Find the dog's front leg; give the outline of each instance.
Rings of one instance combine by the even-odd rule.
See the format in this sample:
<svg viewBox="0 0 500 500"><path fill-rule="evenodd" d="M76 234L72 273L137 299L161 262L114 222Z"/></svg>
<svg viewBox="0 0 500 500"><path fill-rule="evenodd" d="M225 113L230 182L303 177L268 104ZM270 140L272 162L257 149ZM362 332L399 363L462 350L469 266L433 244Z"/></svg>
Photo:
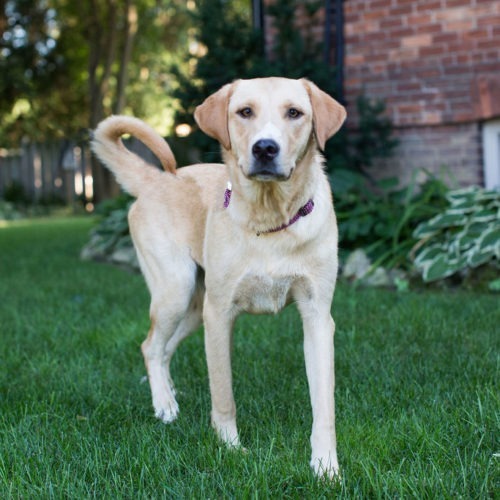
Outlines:
<svg viewBox="0 0 500 500"><path fill-rule="evenodd" d="M305 361L313 414L313 422L311 438L312 455L311 466L317 475L321 476L325 475L332 479L339 474L336 446L334 405L334 335L335 325L326 304L322 307L309 301L305 303L299 303L299 308L303 320Z"/></svg>
<svg viewBox="0 0 500 500"><path fill-rule="evenodd" d="M205 296L204 311L205 345L207 360L211 396L212 408L211 417L212 425L220 438L226 445L236 447L240 446L236 423L236 408L233 394L232 383L231 356L232 330L234 319L224 308L214 306L207 295Z"/></svg>

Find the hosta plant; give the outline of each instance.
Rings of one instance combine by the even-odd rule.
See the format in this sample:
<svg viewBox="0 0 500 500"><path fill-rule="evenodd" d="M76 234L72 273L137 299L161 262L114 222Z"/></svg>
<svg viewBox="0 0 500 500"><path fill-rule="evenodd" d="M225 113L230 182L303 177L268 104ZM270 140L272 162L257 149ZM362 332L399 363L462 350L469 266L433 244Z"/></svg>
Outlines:
<svg viewBox="0 0 500 500"><path fill-rule="evenodd" d="M494 190L487 190L477 187L471 187L463 189L451 191L446 195L449 204L444 211L425 222L420 223L412 235L419 240L412 251L415 266L422 274L424 281L431 282L439 280L467 270L472 270L486 264L492 265L499 269L500 255L500 191Z"/></svg>
<svg viewBox="0 0 500 500"><path fill-rule="evenodd" d="M104 202L99 206L97 211L104 217L96 227L91 232L90 239L81 252L81 258L85 260L93 260L109 262L117 264L133 269L139 269L137 258L129 232L127 216L130 206L133 202L133 199L127 195L123 195L115 199Z"/></svg>

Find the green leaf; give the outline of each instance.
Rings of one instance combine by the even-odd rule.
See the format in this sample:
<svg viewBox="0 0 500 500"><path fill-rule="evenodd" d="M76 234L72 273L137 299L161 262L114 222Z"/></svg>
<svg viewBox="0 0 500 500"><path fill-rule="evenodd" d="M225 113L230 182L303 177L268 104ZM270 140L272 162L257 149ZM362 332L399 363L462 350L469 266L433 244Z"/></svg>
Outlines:
<svg viewBox="0 0 500 500"><path fill-rule="evenodd" d="M481 251L470 252L468 255L468 264L474 268L487 263L495 257L495 253L491 250L487 251L489 250L480 252Z"/></svg>
<svg viewBox="0 0 500 500"><path fill-rule="evenodd" d="M496 279L489 282L488 287L490 291L496 292L500 292L500 278L498 279Z"/></svg>
<svg viewBox="0 0 500 500"><path fill-rule="evenodd" d="M425 267L438 256L446 254L446 251L444 251L442 245L436 244L428 247L424 247L417 255L414 260L415 265L419 267Z"/></svg>
<svg viewBox="0 0 500 500"><path fill-rule="evenodd" d="M473 212L477 210L477 204L473 198L467 199L463 199L459 198L454 201L451 206L448 210L448 212L457 213L468 213Z"/></svg>
<svg viewBox="0 0 500 500"><path fill-rule="evenodd" d="M476 212L472 215L472 221L477 222L489 222L493 221L498 220L498 210L494 209L484 209Z"/></svg>
<svg viewBox="0 0 500 500"><path fill-rule="evenodd" d="M423 274L423 278L425 282L430 282L445 278L455 273L454 267L450 266L447 256L445 254L441 254L436 258L428 263L424 269Z"/></svg>
<svg viewBox="0 0 500 500"><path fill-rule="evenodd" d="M477 197L478 201L484 201L493 200L499 202L500 202L500 191L498 190L483 190L478 192Z"/></svg>
<svg viewBox="0 0 500 500"><path fill-rule="evenodd" d="M434 217L428 222L430 228L438 229L451 227L463 225L467 222L467 218L462 215L445 212Z"/></svg>
<svg viewBox="0 0 500 500"><path fill-rule="evenodd" d="M387 178L381 179L377 181L377 185L384 190L389 190L394 188L398 186L400 180L396 177L389 177Z"/></svg>
<svg viewBox="0 0 500 500"><path fill-rule="evenodd" d="M478 247L480 251L490 250L494 252L498 259L500 256L500 226L495 226L490 229L484 233L478 242Z"/></svg>
<svg viewBox="0 0 500 500"><path fill-rule="evenodd" d="M429 224L429 221L425 221L427 222L420 223L415 229L413 233L413 237L417 239L419 239L429 237L435 234L436 234L437 230Z"/></svg>
<svg viewBox="0 0 500 500"><path fill-rule="evenodd" d="M366 179L360 174L354 171L345 169L337 169L331 176L332 184L335 195L343 194L355 187L366 184Z"/></svg>
<svg viewBox="0 0 500 500"><path fill-rule="evenodd" d="M476 186L469 187L451 191L446 194L446 198L452 205L458 203L462 203L466 201L475 201L479 188Z"/></svg>

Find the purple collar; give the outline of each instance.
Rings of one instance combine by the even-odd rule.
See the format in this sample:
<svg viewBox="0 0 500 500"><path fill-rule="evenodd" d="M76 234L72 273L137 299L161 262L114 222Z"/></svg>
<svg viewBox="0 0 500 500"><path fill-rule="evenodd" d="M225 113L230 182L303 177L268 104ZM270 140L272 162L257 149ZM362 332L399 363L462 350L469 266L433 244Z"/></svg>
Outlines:
<svg viewBox="0 0 500 500"><path fill-rule="evenodd" d="M306 216L312 212L314 208L314 201L310 198L307 203L299 209L297 213L286 223L274 228L268 230L257 232L257 236L264 234L272 233L280 231L285 229L291 226L301 218ZM224 202L223 204L224 208L228 208L231 199L232 191L232 187L230 182L228 182L227 187L224 194Z"/></svg>

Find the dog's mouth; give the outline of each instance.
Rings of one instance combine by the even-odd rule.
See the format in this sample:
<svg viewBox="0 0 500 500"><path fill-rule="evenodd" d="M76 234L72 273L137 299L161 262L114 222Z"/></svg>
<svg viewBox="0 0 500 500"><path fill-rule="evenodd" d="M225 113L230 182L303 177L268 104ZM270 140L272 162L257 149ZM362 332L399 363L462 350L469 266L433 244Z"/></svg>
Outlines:
<svg viewBox="0 0 500 500"><path fill-rule="evenodd" d="M281 182L289 180L290 177L294 169L292 167L290 171L285 173L280 167L273 163L269 164L259 164L259 162L255 162L248 171L242 167L242 171L246 177L252 180L263 182Z"/></svg>
<svg viewBox="0 0 500 500"><path fill-rule="evenodd" d="M257 173L250 173L248 176L249 179L255 180L263 182L272 182L276 181L278 182L285 181L289 179L289 174L288 176L283 174L264 170Z"/></svg>

